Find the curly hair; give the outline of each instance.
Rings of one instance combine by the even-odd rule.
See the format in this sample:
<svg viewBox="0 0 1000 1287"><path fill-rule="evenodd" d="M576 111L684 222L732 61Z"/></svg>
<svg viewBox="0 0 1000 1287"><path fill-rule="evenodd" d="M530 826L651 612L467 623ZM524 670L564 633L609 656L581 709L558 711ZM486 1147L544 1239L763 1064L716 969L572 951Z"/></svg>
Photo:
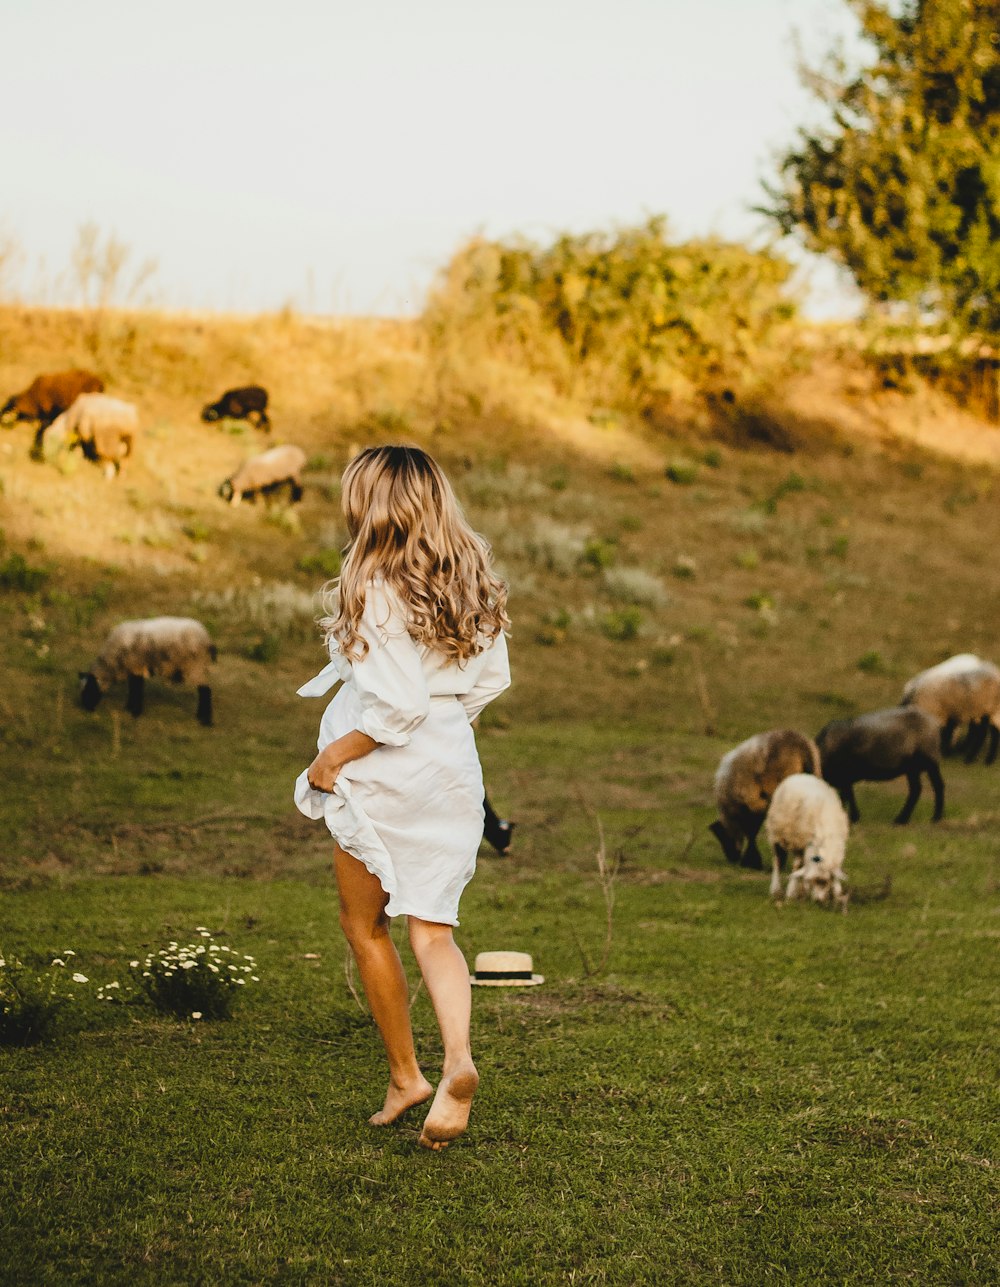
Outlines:
<svg viewBox="0 0 1000 1287"><path fill-rule="evenodd" d="M445 475L435 461L419 447L383 446L365 449L348 464L342 479L342 507L350 535L339 578L324 586L323 605L327 615L320 621L327 644L335 643L344 656L354 661L365 656L369 646L358 630L365 607L366 588L378 578L401 599L408 612L407 631L414 640L460 663L476 655L510 623L506 612L507 586L491 567L491 549L487 541L471 528Z"/></svg>

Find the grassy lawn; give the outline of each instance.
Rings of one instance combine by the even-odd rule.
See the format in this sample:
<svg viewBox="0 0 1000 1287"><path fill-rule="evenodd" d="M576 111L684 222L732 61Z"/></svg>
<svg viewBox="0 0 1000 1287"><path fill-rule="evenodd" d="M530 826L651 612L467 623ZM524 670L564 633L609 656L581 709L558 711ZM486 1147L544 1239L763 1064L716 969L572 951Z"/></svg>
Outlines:
<svg viewBox="0 0 1000 1287"><path fill-rule="evenodd" d="M752 732L785 723L813 733L832 717L894 703L908 675L958 650L998 657L998 483L993 471L919 454L896 442L825 442L787 454L717 448L632 427L539 430L508 420L443 427L419 411L402 427L372 400L397 377L358 340L356 382L334 380L350 337L324 331L322 353L290 333L284 370L322 372L330 418L312 414L307 380L287 421L312 458L299 510L221 507L213 488L248 444L196 423L199 389L151 328L136 340L156 380L156 421L132 477L111 488L83 465L64 474L26 461L26 430L1 431L6 543L0 550L0 616L7 666L1 695L0 947L37 966L70 948L93 983L126 978L129 961L204 926L260 965L230 1022L177 1022L138 1008L81 1003L46 1045L0 1050L0 1283L130 1283L993 1283L997 1280L999 768L948 762L946 819L933 827L926 798L908 828L893 828L901 784L863 787L845 864L854 896L847 915L769 903L766 876L727 867L710 835L712 774L722 752ZM437 451L512 582L514 688L484 718L478 736L491 797L519 825L510 859L484 854L462 906L462 950L527 949L547 983L538 989L476 991L473 1039L483 1080L468 1135L439 1156L417 1148L419 1113L396 1129L366 1125L385 1092L378 1036L348 990L325 832L293 812L290 785L310 758L322 705L293 695L322 662L313 621L317 558L341 544L336 478L353 445L411 437ZM146 714L133 722L116 692L91 716L76 706L76 679L115 620L166 611L201 616L220 644L214 730L196 725L194 693L149 683ZM616 869L610 950L597 863L598 821ZM421 993L412 1012L427 1072L440 1066L435 1021ZM194 351L208 381L218 356L206 331ZM26 350L0 372L12 386L38 359Z"/></svg>

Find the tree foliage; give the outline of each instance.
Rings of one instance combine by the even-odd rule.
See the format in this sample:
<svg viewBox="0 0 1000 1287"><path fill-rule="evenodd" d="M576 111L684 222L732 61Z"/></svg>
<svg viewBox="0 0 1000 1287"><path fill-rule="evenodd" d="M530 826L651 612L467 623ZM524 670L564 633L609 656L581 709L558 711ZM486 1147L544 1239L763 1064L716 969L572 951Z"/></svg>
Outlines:
<svg viewBox="0 0 1000 1287"><path fill-rule="evenodd" d="M859 286L876 301L902 301L920 311L930 311L955 333L1000 333L1000 4L993 0L908 0L893 5L875 0L844 0L856 15L872 58L860 69L849 70L842 57L832 57L821 72L804 72L806 84L829 111L825 128L801 130L796 144L782 159L779 182L767 188L771 214L785 233L798 232L810 250L831 254L850 270Z"/></svg>
<svg viewBox="0 0 1000 1287"><path fill-rule="evenodd" d="M715 376L730 377L752 364L776 326L795 312L785 289L791 266L779 256L720 241L670 242L664 218L657 217L636 228L561 236L545 247L522 240L502 242L476 238L461 248L445 268L424 317L433 341L488 350L556 377L567 387L583 387L590 395L612 404L642 405L652 394L675 391L679 384L698 385Z"/></svg>

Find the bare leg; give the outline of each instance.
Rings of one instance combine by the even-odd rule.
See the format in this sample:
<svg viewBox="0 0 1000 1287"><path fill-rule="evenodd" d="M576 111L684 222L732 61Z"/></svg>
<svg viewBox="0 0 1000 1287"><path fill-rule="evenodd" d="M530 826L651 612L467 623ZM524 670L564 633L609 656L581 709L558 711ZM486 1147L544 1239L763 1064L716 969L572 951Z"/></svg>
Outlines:
<svg viewBox="0 0 1000 1287"><path fill-rule="evenodd" d="M434 1091L417 1064L410 1021L408 989L401 961L389 933L389 922L384 909L389 898L378 881L360 861L336 846L334 865L340 899L340 918L342 927L356 959L366 995L385 1047L390 1069L390 1082L383 1108L368 1120L375 1125L385 1125L394 1121L409 1108L428 1099Z"/></svg>
<svg viewBox="0 0 1000 1287"><path fill-rule="evenodd" d="M432 1106L425 1121L419 1143L438 1151L464 1132L467 1127L473 1096L478 1086L478 1074L472 1059L470 1039L471 993L468 965L454 941L451 926L427 921L411 916L409 920L410 941L432 1002L441 1032L444 1048L444 1063L441 1080Z"/></svg>

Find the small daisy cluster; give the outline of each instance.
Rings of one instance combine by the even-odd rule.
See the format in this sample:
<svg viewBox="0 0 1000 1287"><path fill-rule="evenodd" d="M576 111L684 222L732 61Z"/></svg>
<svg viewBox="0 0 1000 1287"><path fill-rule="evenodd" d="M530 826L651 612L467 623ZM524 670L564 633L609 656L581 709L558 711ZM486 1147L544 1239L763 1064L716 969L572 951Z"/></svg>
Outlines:
<svg viewBox="0 0 1000 1287"><path fill-rule="evenodd" d="M68 948L44 970L30 970L16 957L0 951L0 1045L26 1045L44 1039L55 1025L61 1009L76 996L74 985L89 984L88 977L67 962L77 954Z"/></svg>
<svg viewBox="0 0 1000 1287"><path fill-rule="evenodd" d="M256 962L252 956L238 954L229 946L216 943L211 932L206 927L197 927L196 931L202 941L182 946L175 941L144 959L129 962L139 988L157 1010L191 1020L227 1018L239 989L249 982L260 982L255 972ZM109 984L99 991L100 1000L113 1000L108 992L113 985Z"/></svg>

